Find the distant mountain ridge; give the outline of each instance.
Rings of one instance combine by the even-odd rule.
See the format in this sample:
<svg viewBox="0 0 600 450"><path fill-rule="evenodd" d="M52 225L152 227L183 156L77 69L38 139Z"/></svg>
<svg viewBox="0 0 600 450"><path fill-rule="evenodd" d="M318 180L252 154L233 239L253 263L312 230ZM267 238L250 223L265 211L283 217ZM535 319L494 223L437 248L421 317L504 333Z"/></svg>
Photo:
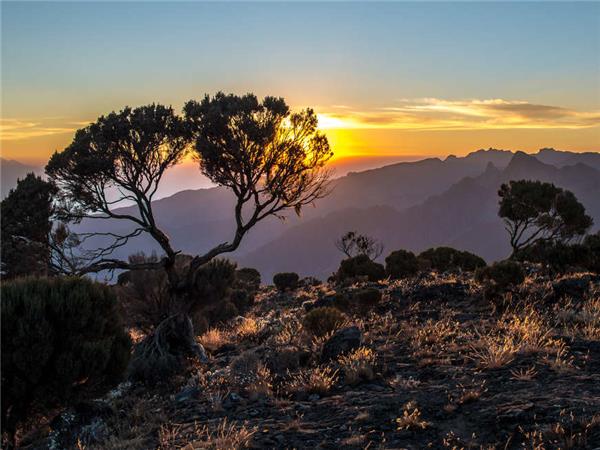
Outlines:
<svg viewBox="0 0 600 450"><path fill-rule="evenodd" d="M498 206L497 190L501 184L513 179L534 179L550 182L573 191L594 219L596 224L600 223L600 171L581 163L571 166L558 167L541 162L536 157L517 151L504 169L500 169L490 162L483 173L475 177L465 177L440 195L432 196L422 203L402 211L393 208L377 209L351 209L340 211L291 229L269 244L246 255L239 260L244 265L251 265L268 274L278 270L292 270L292 265L312 259L319 262L314 268L313 275L324 277L332 273L339 263L340 255L333 246L333 239L347 229L355 229L382 240L386 247L384 255L399 248L421 251L433 246L446 245L471 251L490 261L506 257L510 252L508 241L501 219L497 216Z"/></svg>
<svg viewBox="0 0 600 450"><path fill-rule="evenodd" d="M19 179L23 179L27 174L32 172L38 175L43 175L43 169L33 166L24 164L20 162L3 158L0 158L0 194L1 198L6 197L10 190L16 187L17 181Z"/></svg>
<svg viewBox="0 0 600 450"><path fill-rule="evenodd" d="M432 246L447 245L476 252L489 261L505 257L509 253L506 233L497 214L498 200L497 191L501 183L513 179L537 179L551 182L574 192L594 218L597 229L600 220L600 153L576 153L544 149L535 154L493 149L481 149L462 157L432 158L411 162L402 162L360 172L353 172L332 181L331 195L304 209L300 218L289 212L286 222L271 217L252 229L236 253L223 256L237 260L241 265L257 267L267 281L274 272L295 271L303 275L326 277L336 268L342 255L333 246L334 240L346 231L353 229L383 240L386 255L399 247L419 251ZM182 191L153 203L158 223L170 236L174 247L190 254L203 253L217 244L231 239L234 230L233 217L234 198L226 188L217 187ZM131 225L123 221L106 221L88 220L77 226L76 231L106 231L124 233L131 230ZM125 258L134 252L160 250L150 238L140 236L115 252L115 256ZM102 239L89 240L92 246L102 245ZM135 208L129 206L121 210L135 215Z"/></svg>

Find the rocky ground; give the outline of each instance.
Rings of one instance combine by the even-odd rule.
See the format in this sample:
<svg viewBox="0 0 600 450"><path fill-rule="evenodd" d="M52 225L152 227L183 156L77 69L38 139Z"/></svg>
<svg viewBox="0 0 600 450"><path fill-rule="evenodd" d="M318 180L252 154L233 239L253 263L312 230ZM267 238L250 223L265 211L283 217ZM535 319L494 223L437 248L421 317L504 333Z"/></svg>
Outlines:
<svg viewBox="0 0 600 450"><path fill-rule="evenodd" d="M126 382L103 399L65 412L52 422L49 433L28 448L147 449L203 448L390 449L450 448L457 449L600 449L600 277L580 274L557 280L531 276L518 288L496 301L485 300L481 288L469 275L424 275L412 280L359 283L341 288L326 284L308 285L282 294L270 286L261 289L251 310L222 328L212 329L199 337L209 356L208 364L192 363L189 371L165 385L151 387ZM309 325L305 319L310 310L335 305L343 315L318 322L323 326ZM379 295L364 295L365 288L375 289Z"/></svg>

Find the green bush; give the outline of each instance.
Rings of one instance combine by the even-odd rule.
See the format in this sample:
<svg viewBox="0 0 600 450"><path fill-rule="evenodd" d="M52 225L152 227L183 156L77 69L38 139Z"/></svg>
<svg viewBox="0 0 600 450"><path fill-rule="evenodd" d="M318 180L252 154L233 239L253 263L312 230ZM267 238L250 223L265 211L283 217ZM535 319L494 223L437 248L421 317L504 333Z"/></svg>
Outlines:
<svg viewBox="0 0 600 450"><path fill-rule="evenodd" d="M525 273L521 265L517 262L510 260L506 260L504 261L496 262L490 266L478 269L475 276L477 281L482 282L492 282L499 288L503 290L521 284L525 278Z"/></svg>
<svg viewBox="0 0 600 450"><path fill-rule="evenodd" d="M293 290L297 288L298 284L299 278L298 274L293 272L289 273L285 272L283 273L278 273L274 275L273 279L273 283L279 291Z"/></svg>
<svg viewBox="0 0 600 450"><path fill-rule="evenodd" d="M398 279L408 277L416 274L419 269L419 263L417 258L412 252L404 250L398 250L393 252L385 258L386 268L386 274L393 279Z"/></svg>
<svg viewBox="0 0 600 450"><path fill-rule="evenodd" d="M382 264L374 262L366 255L360 255L342 260L340 266L336 275L336 279L341 282L360 277L367 277L369 281L375 282L385 278L385 270Z"/></svg>
<svg viewBox="0 0 600 450"><path fill-rule="evenodd" d="M1 288L2 324L1 360L2 364L2 430L13 434L19 421L25 419L32 408L47 410L82 398L92 390L98 395L98 389L118 381L126 368L130 356L131 340L121 325L115 295L109 287L81 278L27 278L3 283Z"/></svg>
<svg viewBox="0 0 600 450"><path fill-rule="evenodd" d="M245 290L249 292L255 292L259 290L261 282L261 276L259 271L253 268L242 268L235 271L235 286L236 288Z"/></svg>
<svg viewBox="0 0 600 450"><path fill-rule="evenodd" d="M305 315L303 322L304 328L314 335L319 337L325 335L338 329L345 322L345 315L337 309L332 307L319 307L314 309L313 309Z"/></svg>
<svg viewBox="0 0 600 450"><path fill-rule="evenodd" d="M365 313L372 309L376 305L381 301L382 295L378 289L374 288L365 288L357 291L352 295L353 302L361 311Z"/></svg>
<svg viewBox="0 0 600 450"><path fill-rule="evenodd" d="M481 257L469 252L457 250L450 247L439 247L435 248L431 248L419 254L418 258L423 265L440 272L459 269L465 271L473 271L478 268L487 266L485 262Z"/></svg>

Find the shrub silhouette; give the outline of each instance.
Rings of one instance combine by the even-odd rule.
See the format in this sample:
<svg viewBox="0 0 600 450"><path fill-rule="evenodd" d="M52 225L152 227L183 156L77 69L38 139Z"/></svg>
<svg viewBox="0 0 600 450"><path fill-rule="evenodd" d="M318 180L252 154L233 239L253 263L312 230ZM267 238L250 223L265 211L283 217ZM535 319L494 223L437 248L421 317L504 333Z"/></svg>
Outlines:
<svg viewBox="0 0 600 450"><path fill-rule="evenodd" d="M109 287L82 278L27 278L3 283L1 289L2 315L2 422L3 432L13 433L19 421L26 418L31 408L46 410L83 398L90 390L109 385L119 380L125 369L129 359L131 343L128 335L122 327L118 312L116 298Z"/></svg>
<svg viewBox="0 0 600 450"><path fill-rule="evenodd" d="M505 290L520 284L525 280L525 273L521 265L517 262L509 260L496 262L490 266L478 269L475 276L477 281L484 282L493 282L495 286L501 290Z"/></svg>
<svg viewBox="0 0 600 450"><path fill-rule="evenodd" d="M596 232L598 233L586 236L583 244L588 251L590 256L588 263L587 269L591 271L596 273L600 273L600 231Z"/></svg>
<svg viewBox="0 0 600 450"><path fill-rule="evenodd" d="M235 271L235 287L241 289L245 290L249 292L256 292L260 288L261 280L261 276L259 271L253 268L242 268Z"/></svg>
<svg viewBox="0 0 600 450"><path fill-rule="evenodd" d="M296 289L298 285L299 277L297 273L289 272L291 273L286 272L282 273L278 273L274 275L273 279L273 283L279 291L283 292L283 291Z"/></svg>
<svg viewBox="0 0 600 450"><path fill-rule="evenodd" d="M594 262L594 250L587 245L577 244L568 245L561 242L541 241L515 253L513 257L516 260L542 264L550 273L565 273L571 270L593 270Z"/></svg>
<svg viewBox="0 0 600 450"><path fill-rule="evenodd" d="M340 264L340 266L336 275L336 279L341 282L362 277L367 277L370 282L379 281L385 277L385 270L382 264L374 262L366 255L360 255L343 260Z"/></svg>
<svg viewBox="0 0 600 450"><path fill-rule="evenodd" d="M318 337L323 336L336 330L345 322L345 315L337 309L332 307L319 307L312 310L306 314L303 320L303 325L309 332Z"/></svg>
<svg viewBox="0 0 600 450"><path fill-rule="evenodd" d="M482 258L470 252L457 250L450 247L438 247L436 248L431 248L419 254L417 258L421 261L422 265L441 272L459 269L465 271L473 271L480 267L484 267L486 264Z"/></svg>
<svg viewBox="0 0 600 450"><path fill-rule="evenodd" d="M335 241L335 247L348 257L352 257L360 255L366 255L369 259L373 260L379 257L383 251L383 244L379 241L369 236L360 234L355 231L350 231Z"/></svg>
<svg viewBox="0 0 600 450"><path fill-rule="evenodd" d="M237 311L232 316L222 313L225 309L215 314L211 313L218 309L215 305L220 302L228 303L231 295L235 279L236 265L228 260L215 258L196 271L196 281L185 303L171 294L166 271L157 269L131 270L120 275L118 292L126 313L131 319L133 324L147 331L155 329L162 321L175 314L184 313L191 316L194 326L205 317L211 325L212 321L220 322L236 315ZM153 263L159 259L155 254L148 256L141 253L130 256L129 261L135 265L147 263ZM177 255L175 262L175 269L180 273L186 271L192 257L185 255ZM231 311L231 302L228 306Z"/></svg>
<svg viewBox="0 0 600 450"><path fill-rule="evenodd" d="M52 204L56 191L56 187L30 172L24 179L18 181L15 189L11 189L7 196L0 204L1 236L0 266L4 279L32 275L44 276L49 274L51 263L51 255L49 238L52 227L53 208Z"/></svg>
<svg viewBox="0 0 600 450"><path fill-rule="evenodd" d="M417 273L419 269L419 262L416 256L412 252L400 249L393 252L385 259L386 266L385 267L387 275L394 279L398 279L411 276Z"/></svg>

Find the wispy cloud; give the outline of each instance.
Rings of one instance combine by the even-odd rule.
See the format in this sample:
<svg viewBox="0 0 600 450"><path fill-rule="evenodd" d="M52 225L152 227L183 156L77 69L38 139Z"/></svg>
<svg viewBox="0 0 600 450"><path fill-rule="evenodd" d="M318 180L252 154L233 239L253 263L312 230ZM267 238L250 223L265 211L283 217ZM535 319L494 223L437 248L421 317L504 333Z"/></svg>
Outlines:
<svg viewBox="0 0 600 450"><path fill-rule="evenodd" d="M592 127L600 125L600 111L579 111L558 106L536 104L525 101L516 101L497 99L446 100L435 98L424 98L422 99L402 99L394 104L368 110L352 110L348 107L324 109L319 115L321 128L326 129L338 128L359 129L454 130L528 128L533 129L556 128L568 128L572 129Z"/></svg>
<svg viewBox="0 0 600 450"><path fill-rule="evenodd" d="M33 120L13 119L8 119L4 118L0 120L0 139L8 141L29 139L32 138L73 132L76 128L74 123L65 123L54 118Z"/></svg>

